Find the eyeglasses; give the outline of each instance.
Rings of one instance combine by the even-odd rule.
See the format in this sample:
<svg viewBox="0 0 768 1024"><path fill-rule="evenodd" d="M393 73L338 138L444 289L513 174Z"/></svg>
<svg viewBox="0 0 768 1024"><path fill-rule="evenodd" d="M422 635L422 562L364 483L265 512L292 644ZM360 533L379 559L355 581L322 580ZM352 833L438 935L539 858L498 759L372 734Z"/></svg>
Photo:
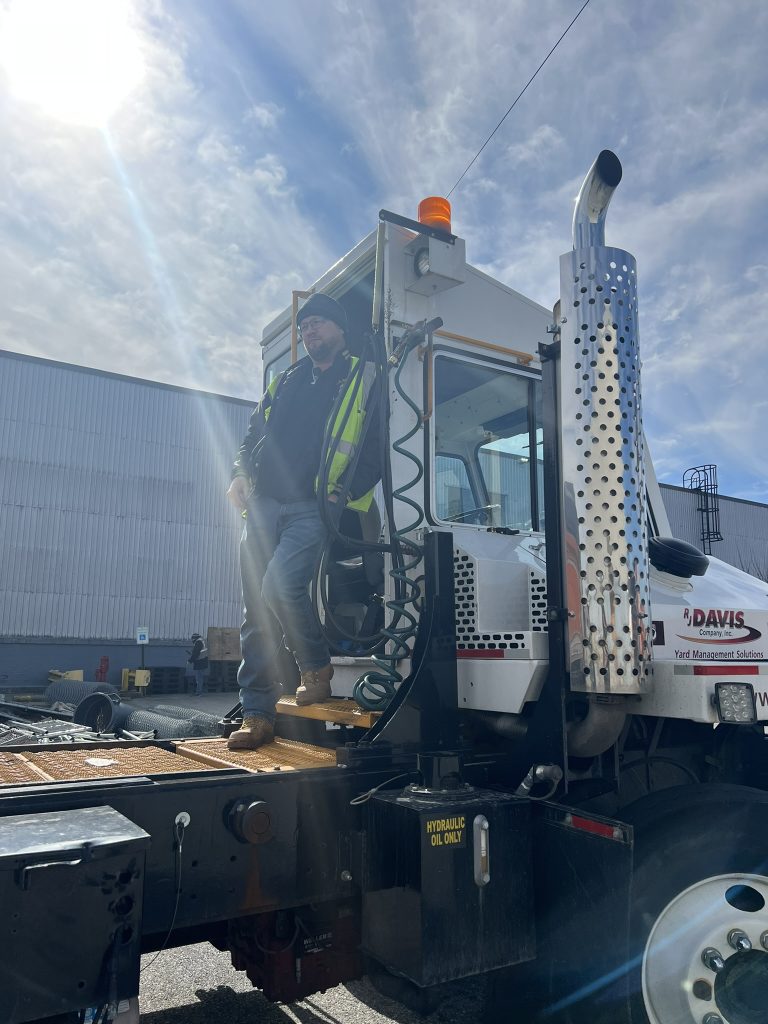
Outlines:
<svg viewBox="0 0 768 1024"><path fill-rule="evenodd" d="M314 317L308 317L299 324L298 328L301 333L320 327L327 325L330 321L326 318Z"/></svg>

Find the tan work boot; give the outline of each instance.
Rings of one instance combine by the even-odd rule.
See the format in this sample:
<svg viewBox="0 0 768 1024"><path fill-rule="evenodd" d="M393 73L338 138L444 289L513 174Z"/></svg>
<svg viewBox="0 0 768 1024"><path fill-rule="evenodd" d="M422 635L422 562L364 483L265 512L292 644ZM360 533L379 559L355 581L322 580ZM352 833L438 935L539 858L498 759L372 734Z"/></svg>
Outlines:
<svg viewBox="0 0 768 1024"><path fill-rule="evenodd" d="M319 669L301 672L301 683L296 691L296 706L304 706L325 701L332 697L330 681L334 673L333 665L329 664Z"/></svg>
<svg viewBox="0 0 768 1024"><path fill-rule="evenodd" d="M239 750L256 749L262 745L272 742L274 738L274 728L272 723L263 716L245 717L240 729L230 735L227 741L227 747L231 750Z"/></svg>

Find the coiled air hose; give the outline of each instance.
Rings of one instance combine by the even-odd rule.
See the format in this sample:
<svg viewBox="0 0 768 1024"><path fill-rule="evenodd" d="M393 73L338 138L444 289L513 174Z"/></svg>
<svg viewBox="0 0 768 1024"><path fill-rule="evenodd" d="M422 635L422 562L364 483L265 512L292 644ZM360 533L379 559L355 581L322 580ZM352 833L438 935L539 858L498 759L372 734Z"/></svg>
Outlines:
<svg viewBox="0 0 768 1024"><path fill-rule="evenodd" d="M365 357L372 346L377 386L375 393L380 429L382 480L386 520L389 524L390 542L374 544L341 535L336 524L347 501L349 487L365 438L361 437L343 481L344 485L335 504L327 499L330 467L353 404L348 403L340 429L324 442L318 492L324 498L319 505L329 536L313 584L313 608L318 609L318 596L322 602L326 620L326 637L332 650L345 654L327 635L328 626L355 643L360 656L370 655L375 667L362 675L354 685L353 696L360 706L369 710L383 710L393 697L402 678L396 667L398 661L409 656L418 625L419 585L410 575L422 559L423 549L412 537L423 521L422 506L406 494L423 478L424 468L419 458L403 446L422 428L422 411L401 386L400 376L408 354L426 339L431 343L432 333L442 325L440 318L422 322L407 330L388 359L380 337L369 338L364 352L337 398L330 421L334 424L350 385L362 381ZM370 636L357 636L344 631L333 618L322 583L325 578L330 547L337 540L357 550L389 553L392 561L390 576L393 581L393 597L385 603L391 617L387 625ZM414 414L414 426L392 443L392 449L413 463L414 476L398 488L393 488L389 452L389 404L388 371L391 365L396 366L394 381L396 391ZM394 500L411 507L414 519L398 530L394 513Z"/></svg>

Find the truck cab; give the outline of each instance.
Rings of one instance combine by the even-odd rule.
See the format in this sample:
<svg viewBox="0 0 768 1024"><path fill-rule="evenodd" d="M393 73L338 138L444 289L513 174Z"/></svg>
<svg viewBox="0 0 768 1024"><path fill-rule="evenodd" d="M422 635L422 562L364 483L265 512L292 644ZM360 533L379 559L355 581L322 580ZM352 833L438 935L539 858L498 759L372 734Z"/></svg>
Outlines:
<svg viewBox="0 0 768 1024"><path fill-rule="evenodd" d="M443 324L409 352L388 383L389 436L393 491L409 500L392 502L393 523L388 521L381 485L370 515L362 522L349 513L343 525L354 539L388 539L394 529L417 541L424 530L451 531L454 540L459 707L467 710L518 715L537 697L548 665L544 435L546 415L554 432L561 428L556 411L544 407L541 354L559 329L552 312L467 262L463 239L383 210L379 226L310 287L294 294L293 303L263 329L264 386L304 353L293 326L297 307L311 294L324 291L342 304L348 314L350 351L359 355L374 331L389 356L413 325L439 317ZM653 627L652 684L638 694L637 714L716 725L714 674L694 666L733 658L740 648L759 684L763 648L738 645L740 636L753 645L765 604L763 585L715 558L702 561L656 541L648 567ZM337 542L325 584L324 609L337 613L345 628L334 653L334 692L349 697L369 662L369 652L348 635L383 623L383 614L370 615L372 600L382 608L395 597L391 555L366 556ZM671 533L645 436L641 437L646 530L650 543ZM713 625L724 634L703 636L702 625L686 628L719 604L730 606ZM768 721L767 689L756 685L756 720ZM408 572L417 587L423 570L418 560ZM397 674L407 676L411 663L403 651ZM749 623L740 633L730 612ZM579 604L578 593L570 593L568 604Z"/></svg>

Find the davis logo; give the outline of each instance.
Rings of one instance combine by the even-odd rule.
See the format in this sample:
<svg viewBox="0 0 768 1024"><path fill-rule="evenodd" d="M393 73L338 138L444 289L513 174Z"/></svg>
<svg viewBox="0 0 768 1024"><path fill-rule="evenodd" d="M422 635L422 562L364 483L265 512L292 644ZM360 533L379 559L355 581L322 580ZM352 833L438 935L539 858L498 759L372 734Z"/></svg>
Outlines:
<svg viewBox="0 0 768 1024"><path fill-rule="evenodd" d="M715 609L685 608L683 614L685 624L693 629L693 635L678 634L679 638L697 643L718 644L738 644L749 643L761 638L761 632L745 624L745 615L743 611L730 609Z"/></svg>

